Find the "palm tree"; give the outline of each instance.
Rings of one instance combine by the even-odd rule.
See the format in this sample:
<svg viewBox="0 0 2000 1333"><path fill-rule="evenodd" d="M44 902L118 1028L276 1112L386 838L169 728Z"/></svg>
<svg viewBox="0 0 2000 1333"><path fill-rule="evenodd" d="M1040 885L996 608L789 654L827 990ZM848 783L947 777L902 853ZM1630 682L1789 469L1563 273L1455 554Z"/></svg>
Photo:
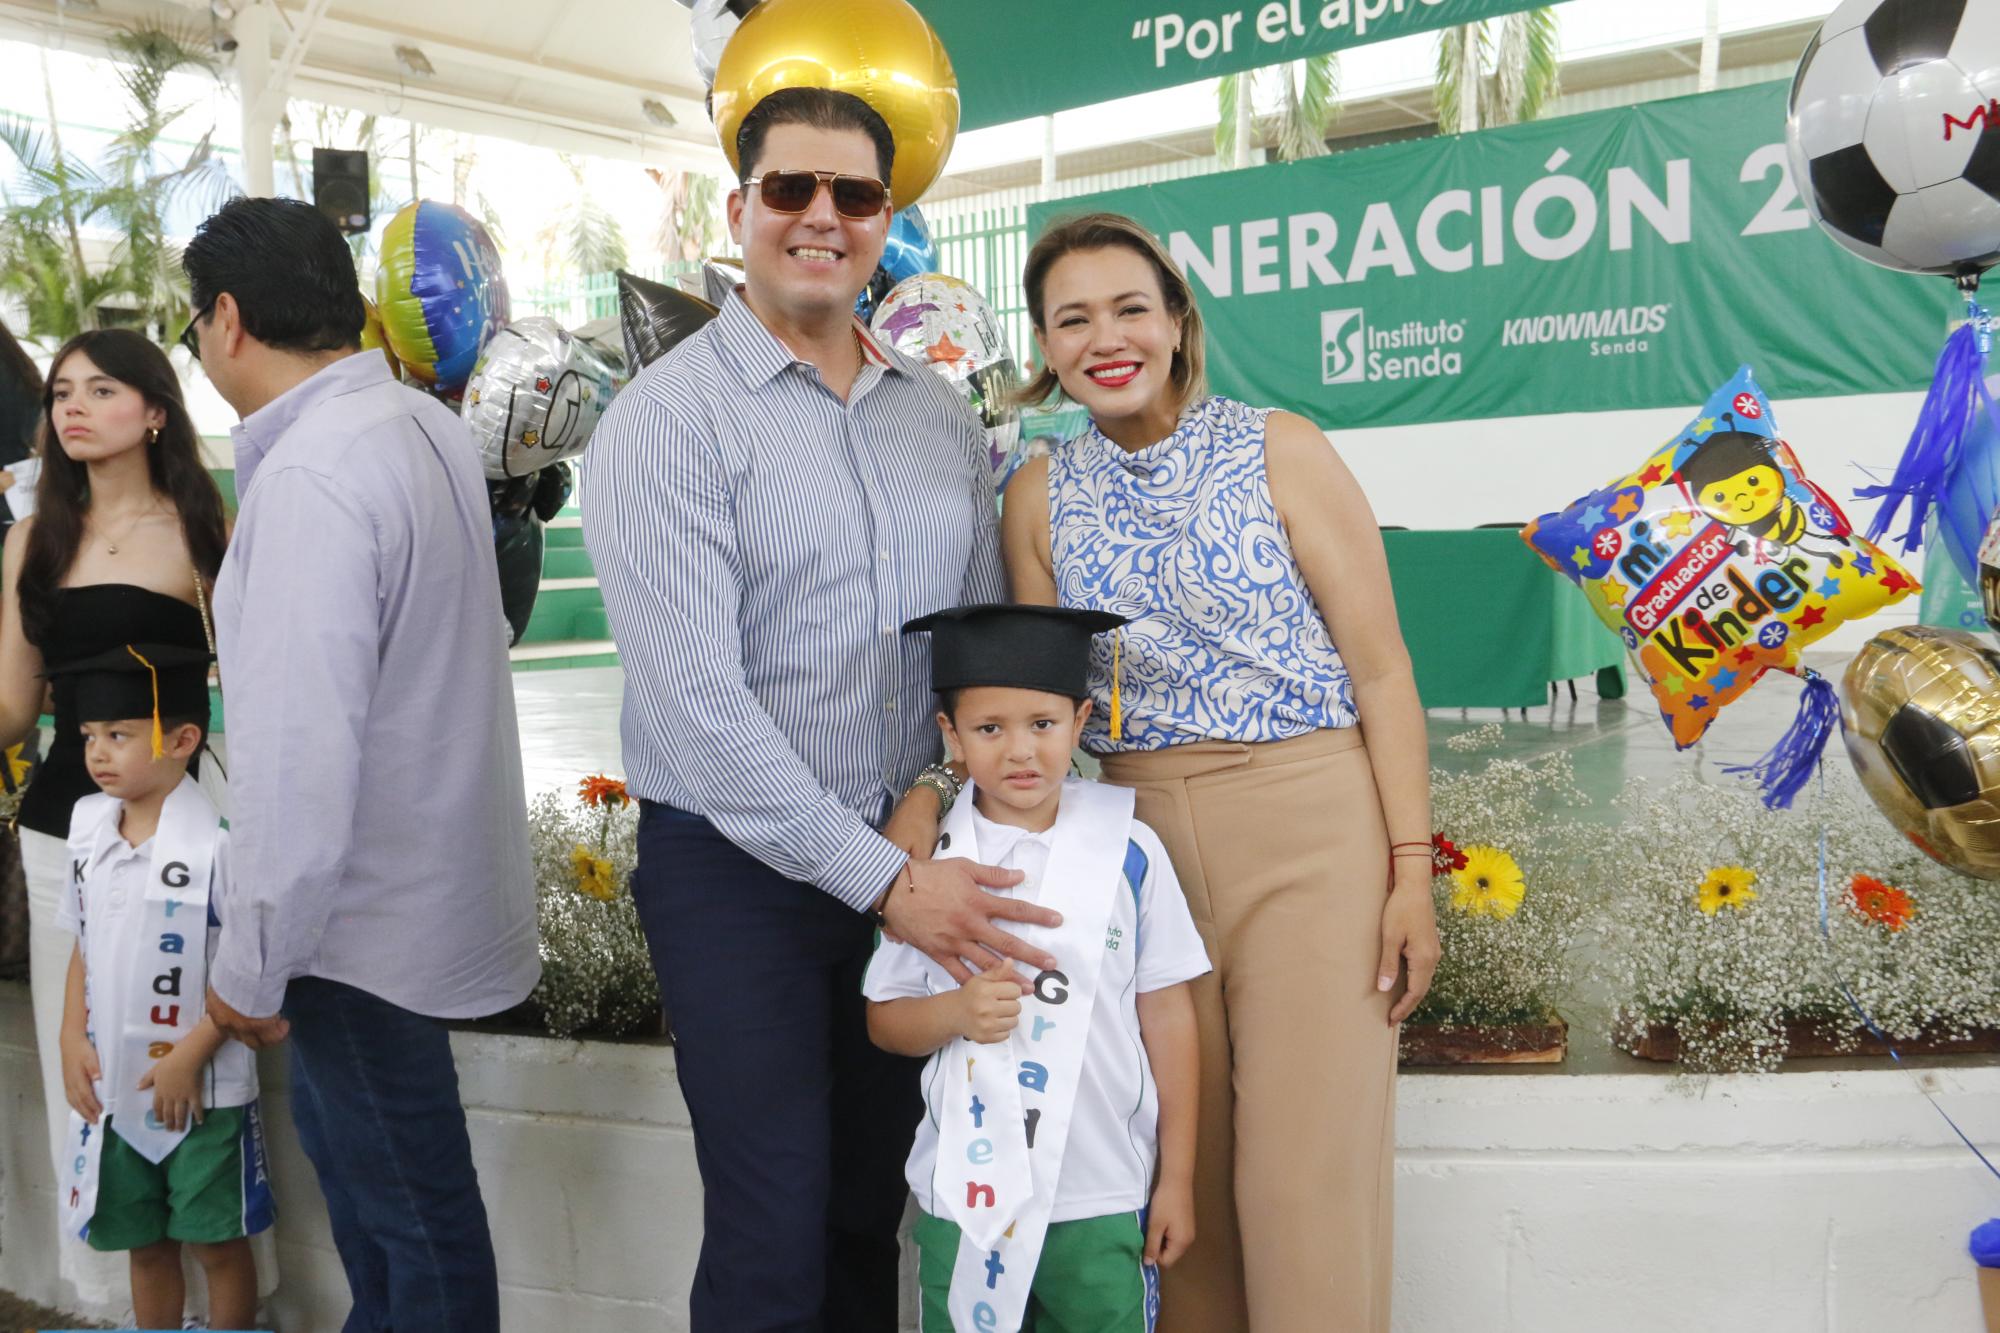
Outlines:
<svg viewBox="0 0 2000 1333"><path fill-rule="evenodd" d="M584 164L567 153L559 153L558 158L571 173L575 186L568 203L545 225L538 238L542 242L545 272L563 269L578 275L609 273L628 267L627 247L622 229L616 218L595 198L586 186Z"/></svg>
<svg viewBox="0 0 2000 1333"><path fill-rule="evenodd" d="M677 171L669 173L651 167L645 169L663 196L659 223L654 239L654 246L668 262L694 262L713 254L726 238L721 216L721 196L715 176L702 172Z"/></svg>
<svg viewBox="0 0 2000 1333"><path fill-rule="evenodd" d="M1560 84L1559 47L1554 9L1546 7L1516 12L1500 20L1450 27L1442 31L1438 49L1434 95L1439 133L1456 133L1536 119L1557 98Z"/></svg>
<svg viewBox="0 0 2000 1333"><path fill-rule="evenodd" d="M1227 167L1247 166L1254 139L1269 138L1275 160L1288 161L1326 154L1326 133L1338 117L1339 53L1327 53L1259 70L1222 76L1218 81L1218 120L1215 151ZM1260 135L1255 123L1254 95L1259 74L1276 83L1277 103Z"/></svg>
<svg viewBox="0 0 2000 1333"><path fill-rule="evenodd" d="M179 251L166 237L166 213L170 204L185 198L197 204L203 216L215 209L234 192L234 183L211 147L213 128L203 134L182 163L161 171L157 149L168 128L190 108L189 104L169 105L164 102L169 76L185 68L215 76L218 68L196 36L157 25L120 31L111 40L117 78L130 103L127 126L112 142L107 154L108 185L98 198L105 221L121 235L113 257L113 269L122 276L121 291L135 305L141 323L161 336L185 322L189 310Z"/></svg>
<svg viewBox="0 0 2000 1333"><path fill-rule="evenodd" d="M165 211L177 198L190 197L213 208L234 188L204 134L181 164L160 170L158 146L168 127L189 108L164 104L168 76L182 68L215 69L195 39L166 28L141 26L113 37L118 79L130 102L127 128L112 141L102 172L63 148L51 93L46 136L21 117L0 117L0 142L12 155L19 170L11 186L0 187L0 287L27 305L29 336L60 340L99 324L102 307L114 303L133 309L139 323L158 336L185 319L189 310L177 249L166 239ZM83 254L83 230L93 224L119 236L109 264L92 271Z"/></svg>

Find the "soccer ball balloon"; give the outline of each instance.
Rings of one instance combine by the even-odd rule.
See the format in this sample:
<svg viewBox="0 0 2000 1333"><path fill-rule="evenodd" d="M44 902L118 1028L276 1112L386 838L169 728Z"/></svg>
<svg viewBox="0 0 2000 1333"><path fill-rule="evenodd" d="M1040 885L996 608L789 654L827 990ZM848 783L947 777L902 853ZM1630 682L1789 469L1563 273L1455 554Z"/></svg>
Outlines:
<svg viewBox="0 0 2000 1333"><path fill-rule="evenodd" d="M1975 878L2000 879L2000 655L1969 633L1920 625L1889 629L1875 636L1850 663L1841 686L1843 738L1860 782L1884 814L1916 847L1946 866Z"/></svg>
<svg viewBox="0 0 2000 1333"><path fill-rule="evenodd" d="M1844 0L1824 22L1802 56L1791 90L1786 131L1792 174L1816 222L1843 247L1879 265L1903 271L1968 276L2000 262L2000 4L1992 0Z"/></svg>

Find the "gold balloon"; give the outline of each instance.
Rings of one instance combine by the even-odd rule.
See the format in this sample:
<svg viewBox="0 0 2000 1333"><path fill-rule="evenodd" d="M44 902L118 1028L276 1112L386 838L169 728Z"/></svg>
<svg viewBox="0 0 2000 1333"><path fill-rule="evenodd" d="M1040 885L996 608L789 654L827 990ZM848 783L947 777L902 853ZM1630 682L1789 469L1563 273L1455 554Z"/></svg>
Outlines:
<svg viewBox="0 0 2000 1333"><path fill-rule="evenodd" d="M1862 785L1892 824L1923 852L1954 870L1981 879L2000 879L2000 655L1968 633L1921 625L1890 629L1875 636L1849 664L1841 688L1845 744Z"/></svg>
<svg viewBox="0 0 2000 1333"><path fill-rule="evenodd" d="M2000 568L1982 561L1979 568L1979 588L1981 595L1983 616L1989 628L2000 635Z"/></svg>
<svg viewBox="0 0 2000 1333"><path fill-rule="evenodd" d="M930 24L905 0L763 0L743 19L721 56L712 92L712 114L724 152L740 177L736 138L745 116L766 95L786 87L815 87L850 93L868 103L886 122L896 143L891 189L893 208L906 208L916 203L942 172L959 124L959 95L950 60Z"/></svg>

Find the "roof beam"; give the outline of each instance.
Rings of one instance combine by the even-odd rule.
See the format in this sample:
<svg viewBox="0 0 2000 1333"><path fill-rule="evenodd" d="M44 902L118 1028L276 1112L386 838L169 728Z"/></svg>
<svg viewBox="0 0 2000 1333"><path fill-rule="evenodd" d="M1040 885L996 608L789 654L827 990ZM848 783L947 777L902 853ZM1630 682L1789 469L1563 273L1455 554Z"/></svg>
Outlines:
<svg viewBox="0 0 2000 1333"><path fill-rule="evenodd" d="M637 99L651 97L666 103L676 116L696 122L706 119L705 91L684 86L636 83L607 72L573 67L538 59L530 60L470 44L450 35L373 22L365 23L342 18L328 18L320 23L320 31L330 38L391 46L400 43L419 45L430 53L452 62L512 77L556 83L602 92L611 91L626 93Z"/></svg>
<svg viewBox="0 0 2000 1333"><path fill-rule="evenodd" d="M299 69L315 31L323 21L333 0L310 0L299 23L293 24L277 5L272 6L291 30L284 49L257 101L254 118L259 123L274 121L285 102L291 79Z"/></svg>
<svg viewBox="0 0 2000 1333"><path fill-rule="evenodd" d="M672 170L725 171L721 149L662 134L618 127L456 93L434 94L419 86L392 84L363 75L306 67L294 79L293 96L469 133L493 135L529 145L636 162Z"/></svg>

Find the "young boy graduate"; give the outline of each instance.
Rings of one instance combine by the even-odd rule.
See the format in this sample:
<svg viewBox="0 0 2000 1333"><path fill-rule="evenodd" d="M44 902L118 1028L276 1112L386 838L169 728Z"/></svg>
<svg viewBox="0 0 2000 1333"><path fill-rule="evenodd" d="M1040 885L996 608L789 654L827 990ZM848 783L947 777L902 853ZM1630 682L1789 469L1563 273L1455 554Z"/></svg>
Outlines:
<svg viewBox="0 0 2000 1333"><path fill-rule="evenodd" d="M103 1251L128 1250L135 1315L141 1328L180 1328L183 1316L182 1243L190 1243L207 1279L212 1329L247 1329L255 1322L256 1271L247 1236L271 1225L273 1213L256 1102L254 1055L238 1042L224 1041L204 1010L207 962L226 901L228 836L214 807L185 770L203 740L209 718L206 652L141 643L68 665L59 674L72 677L89 773L102 790L76 802L68 843L71 883L60 903L59 922L76 934L62 1027L62 1068L71 1114L60 1201L63 1231Z"/></svg>
<svg viewBox="0 0 2000 1333"><path fill-rule="evenodd" d="M1073 747L1089 711L1085 682L1090 636L1124 622L1108 613L990 604L941 611L902 627L931 633L940 725L948 749L970 769L971 783L945 815L937 851L1024 872L1017 892L1061 913L1059 927L1019 927L1022 938L1056 955L1058 967L1024 979L1007 958L966 959L978 973L961 988L940 965L907 944L884 939L864 978L871 1037L887 1051L931 1057L923 1077L928 1103L906 1171L923 1215L917 1224L924 1333L1006 1333L1037 1326L1107 1333L1146 1333L1158 1310L1157 1267L1175 1262L1194 1236L1192 1185L1198 1059L1194 1009L1185 983L1210 966L1164 848L1152 830L1135 820L1130 790L1068 777Z"/></svg>

